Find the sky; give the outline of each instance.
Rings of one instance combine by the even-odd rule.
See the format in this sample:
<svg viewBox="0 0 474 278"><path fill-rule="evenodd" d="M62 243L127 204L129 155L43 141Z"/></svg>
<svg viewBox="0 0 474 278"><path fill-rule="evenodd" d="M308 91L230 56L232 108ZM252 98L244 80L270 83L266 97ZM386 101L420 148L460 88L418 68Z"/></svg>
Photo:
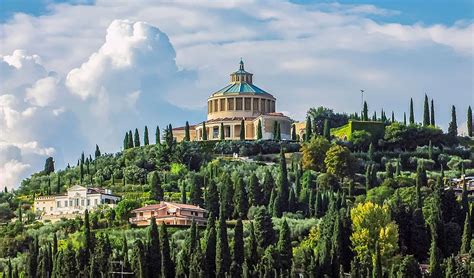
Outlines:
<svg viewBox="0 0 474 278"><path fill-rule="evenodd" d="M296 120L303 120L308 108L322 106L349 113L361 111L360 89L364 89L370 112L384 110L401 120L408 110L410 97L414 98L416 119L421 120L424 94L435 101L436 124L445 129L450 119L451 106L455 104L461 133L465 128L467 107L474 104L474 7L471 1L312 1L230 1L72 0L0 0L0 187L18 187L22 179L43 168L47 156L54 156L57 168L76 163L81 152L93 153L96 144L105 152L112 153L120 151L125 131L137 128L142 132L145 124L152 130L170 123L174 126L182 126L186 122L197 123L206 119L206 98L229 82L229 73L237 69L241 57L244 61L246 69L254 74L254 83L277 97L277 109Z"/></svg>

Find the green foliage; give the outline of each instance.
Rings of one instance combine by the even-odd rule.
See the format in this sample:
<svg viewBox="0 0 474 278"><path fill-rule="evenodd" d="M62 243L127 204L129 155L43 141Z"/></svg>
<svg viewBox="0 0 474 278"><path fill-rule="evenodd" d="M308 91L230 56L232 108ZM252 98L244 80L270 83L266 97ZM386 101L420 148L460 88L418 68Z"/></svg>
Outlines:
<svg viewBox="0 0 474 278"><path fill-rule="evenodd" d="M303 143L301 150L303 155L302 159L303 169L309 169L317 171L325 171L324 161L326 157L326 154L330 147L330 142L325 138L321 136L314 136L310 141Z"/></svg>
<svg viewBox="0 0 474 278"><path fill-rule="evenodd" d="M356 164L356 160L353 156L348 148L338 145L332 145L329 149L326 154L326 158L324 160L325 165L328 173L331 173L342 179L344 177L349 177L353 176L356 170L357 165Z"/></svg>

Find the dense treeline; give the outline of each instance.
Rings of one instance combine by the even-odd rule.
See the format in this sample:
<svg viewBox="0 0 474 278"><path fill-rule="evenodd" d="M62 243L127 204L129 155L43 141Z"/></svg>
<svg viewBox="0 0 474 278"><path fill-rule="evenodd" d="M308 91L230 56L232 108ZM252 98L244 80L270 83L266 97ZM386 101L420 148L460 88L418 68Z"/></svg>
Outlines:
<svg viewBox="0 0 474 278"><path fill-rule="evenodd" d="M388 119L383 110L380 119L386 123L385 136L374 142L370 135L361 132L346 142L330 137L329 128L340 126L359 115L338 114L324 108L313 109L308 112L307 130L303 143L271 141L240 142L174 142L171 125L165 128L162 136L157 126L153 144L146 126L142 137L138 129L126 133L123 152L104 155L96 145L94 156L82 154L75 165L56 171L52 157L46 161L44 170L25 180L17 191L0 193L0 220L5 224L0 229L0 269L5 277L117 277L120 271L138 277L300 277L341 277L347 273L352 277L419 277L423 275L431 277L472 277L474 270L474 242L473 238L474 210L466 182L462 188L454 188L451 178L474 173L472 141L458 136L455 113L447 135L435 127L433 102L425 98L423 122L419 125L414 122L413 103L409 115L410 123L397 122L393 114ZM112 189L122 194L123 199L115 208L103 207L75 219L63 220L53 223L39 223L31 209L32 198L42 194L59 194L72 184L91 184ZM209 211L207 226L176 227L156 224L154 220L148 228L136 228L127 223L131 209L167 200L202 206ZM237 153L250 156L253 160L236 160L224 154ZM360 118L369 120L367 103Z"/></svg>

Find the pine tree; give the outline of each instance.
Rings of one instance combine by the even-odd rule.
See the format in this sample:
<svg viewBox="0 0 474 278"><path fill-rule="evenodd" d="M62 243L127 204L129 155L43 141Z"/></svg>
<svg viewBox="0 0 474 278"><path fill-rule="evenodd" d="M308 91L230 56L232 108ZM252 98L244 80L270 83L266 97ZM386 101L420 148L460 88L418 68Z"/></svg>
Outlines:
<svg viewBox="0 0 474 278"><path fill-rule="evenodd" d="M150 197L154 200L158 201L162 201L164 198L164 192L161 186L161 183L159 175L157 171L153 171L151 176L150 183Z"/></svg>
<svg viewBox="0 0 474 278"><path fill-rule="evenodd" d="M227 233L227 227L225 217L223 217L226 213L225 208L225 204L221 203L220 210L220 215L218 227L218 237L216 251L216 272L217 276L222 278L226 276L230 269L231 259L230 251L228 242Z"/></svg>
<svg viewBox="0 0 474 278"><path fill-rule="evenodd" d="M148 272L151 277L158 277L161 272L161 264L157 262L161 262L160 243L157 224L156 223L156 219L153 217L151 218L148 236L147 260Z"/></svg>
<svg viewBox="0 0 474 278"><path fill-rule="evenodd" d="M325 119L324 124L323 132L323 136L329 141L331 140L330 129L330 125L328 119Z"/></svg>
<svg viewBox="0 0 474 278"><path fill-rule="evenodd" d="M189 123L190 122L186 121L185 128L185 132L184 141L190 141L190 128Z"/></svg>
<svg viewBox="0 0 474 278"><path fill-rule="evenodd" d="M415 123L414 113L413 106L413 100L411 97L410 102L410 112L409 116L410 114L409 119L410 125L416 124Z"/></svg>
<svg viewBox="0 0 474 278"><path fill-rule="evenodd" d="M469 213L466 213L462 238L461 243L461 248L460 253L463 254L468 254L470 250L472 237L472 232L471 221Z"/></svg>
<svg viewBox="0 0 474 278"><path fill-rule="evenodd" d="M206 268L205 269L207 277L215 277L216 275L216 235L215 220L215 216L211 212L209 215L207 224L206 233L205 257L205 264Z"/></svg>
<svg viewBox="0 0 474 278"><path fill-rule="evenodd" d="M222 123L221 122L220 129L220 139L221 141L225 140L224 128L224 124Z"/></svg>
<svg viewBox="0 0 474 278"><path fill-rule="evenodd" d="M140 139L138 130L136 127L134 135L134 147L139 147L140 145Z"/></svg>
<svg viewBox="0 0 474 278"><path fill-rule="evenodd" d="M458 134L457 128L456 111L454 104L452 107L451 118L451 122L449 123L448 130L448 135L452 137L452 138L456 138Z"/></svg>
<svg viewBox="0 0 474 278"><path fill-rule="evenodd" d="M288 271L291 269L292 263L292 249L290 231L289 227L286 220L285 218L282 224L279 236L279 240L277 246L278 251L280 255L279 257L280 265L281 270L286 271L284 270Z"/></svg>
<svg viewBox="0 0 474 278"><path fill-rule="evenodd" d="M473 124L472 111L471 106L468 107L467 118L467 129L468 135L469 137L473 137Z"/></svg>
<svg viewBox="0 0 474 278"><path fill-rule="evenodd" d="M430 124L430 120L429 105L429 101L427 96L425 93L424 103L424 107L423 122L423 126L429 126Z"/></svg>
<svg viewBox="0 0 474 278"><path fill-rule="evenodd" d="M217 187L214 180L209 178L209 182L205 196L205 201L206 207L210 214L211 214L215 217L219 217L219 196Z"/></svg>
<svg viewBox="0 0 474 278"><path fill-rule="evenodd" d="M310 140L312 137L312 133L311 118L308 116L306 119L305 137L305 141L310 141Z"/></svg>
<svg viewBox="0 0 474 278"><path fill-rule="evenodd" d="M237 265L238 271L239 269L237 277L240 277L242 273L242 266L244 262L245 255L244 246L244 241L243 228L242 219L238 217L234 231L234 238L233 259L233 264Z"/></svg>
<svg viewBox="0 0 474 278"><path fill-rule="evenodd" d="M248 210L248 197L244 182L242 177L238 177L236 180L234 196L233 200L234 204L234 208L233 217L236 218L246 218Z"/></svg>
<svg viewBox="0 0 474 278"><path fill-rule="evenodd" d="M203 141L207 141L208 139L207 133L207 129L205 123L206 122L203 122L202 127L202 139Z"/></svg>
<svg viewBox="0 0 474 278"><path fill-rule="evenodd" d="M261 140L263 137L262 124L261 119L259 119L257 127L257 140Z"/></svg>
<svg viewBox="0 0 474 278"><path fill-rule="evenodd" d="M161 139L160 130L159 126L156 126L155 137L155 144L160 145L161 143Z"/></svg>
<svg viewBox="0 0 474 278"><path fill-rule="evenodd" d="M170 246L169 241L167 230L167 227L165 223L162 223L160 229L160 234L159 232L161 239L160 238L161 249L161 271L162 277L175 277L175 268L174 263L171 258Z"/></svg>
<svg viewBox="0 0 474 278"><path fill-rule="evenodd" d="M362 115L362 119L363 121L367 121L369 120L368 111L368 106L366 101L364 101Z"/></svg>
<svg viewBox="0 0 474 278"><path fill-rule="evenodd" d="M240 140L243 141L245 140L245 123L243 119L241 120L240 129Z"/></svg>
<svg viewBox="0 0 474 278"><path fill-rule="evenodd" d="M434 106L434 101L432 98L431 103L430 119L430 125L435 126L435 121Z"/></svg>

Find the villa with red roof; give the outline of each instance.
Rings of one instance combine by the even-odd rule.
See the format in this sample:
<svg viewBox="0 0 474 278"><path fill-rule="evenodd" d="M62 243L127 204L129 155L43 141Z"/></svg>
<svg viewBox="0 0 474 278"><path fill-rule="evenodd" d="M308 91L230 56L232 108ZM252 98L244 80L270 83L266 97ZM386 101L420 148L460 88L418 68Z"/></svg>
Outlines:
<svg viewBox="0 0 474 278"><path fill-rule="evenodd" d="M188 204L183 204L163 201L158 204L148 205L131 211L136 215L128 220L129 222L138 226L148 226L153 216L158 224L166 223L168 225L190 225L194 219L196 225L206 225L207 221L206 216L207 211L201 207Z"/></svg>

